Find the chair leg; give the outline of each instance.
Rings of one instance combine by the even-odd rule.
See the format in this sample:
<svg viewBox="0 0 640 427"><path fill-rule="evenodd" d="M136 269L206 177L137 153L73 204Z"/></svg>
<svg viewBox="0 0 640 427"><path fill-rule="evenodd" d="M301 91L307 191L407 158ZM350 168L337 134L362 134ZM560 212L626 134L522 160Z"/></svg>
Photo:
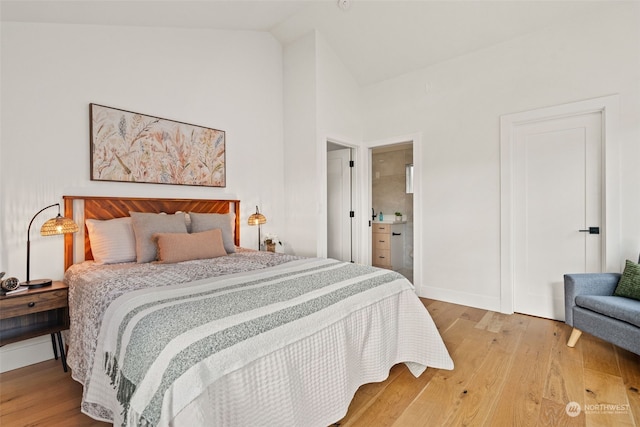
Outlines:
<svg viewBox="0 0 640 427"><path fill-rule="evenodd" d="M569 339L567 343L567 346L573 348L576 344L582 333L583 332L576 328L573 328L572 332Z"/></svg>

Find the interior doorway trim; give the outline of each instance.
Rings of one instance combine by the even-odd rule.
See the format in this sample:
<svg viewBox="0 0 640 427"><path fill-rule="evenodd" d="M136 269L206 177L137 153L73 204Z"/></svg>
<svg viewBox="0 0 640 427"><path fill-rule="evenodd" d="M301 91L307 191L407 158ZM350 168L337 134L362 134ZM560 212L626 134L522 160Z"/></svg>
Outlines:
<svg viewBox="0 0 640 427"><path fill-rule="evenodd" d="M353 219L352 255L355 262L362 263L360 241L360 231L362 226L362 222L358 215L359 206L356 201L361 198L362 188L362 182L357 172L360 168L361 156L360 144L345 137L330 135L325 135L320 138L317 155L318 159L317 165L321 179L319 183L320 195L318 208L319 221L317 225L317 256L326 258L328 253L328 223L327 208L328 202L327 173L327 150L329 144L334 144L342 146L351 150L356 172L353 176L352 189L353 190L352 197L354 203L353 207L357 215Z"/></svg>
<svg viewBox="0 0 640 427"><path fill-rule="evenodd" d="M360 174L365 174L363 180L366 184L366 197L362 197L361 212L366 212L370 220L370 213L372 201L371 149L384 146L412 142L413 150L414 177L413 182L413 207L414 211L413 226L413 283L419 296L425 296L422 288L423 264L420 260L423 250L423 244L421 236L423 235L423 218L422 211L424 213L422 191L422 133L414 133L396 136L378 140L364 142L364 147L367 151L367 155L362 155L363 166L360 170ZM371 264L372 245L370 228L367 221L363 221L361 228L362 239L360 245L367 257L367 263Z"/></svg>
<svg viewBox="0 0 640 427"><path fill-rule="evenodd" d="M513 145L516 141L515 131L518 126L542 120L599 112L602 118L603 181L602 214L604 229L604 239L602 251L602 263L604 271L619 272L621 264L619 258L620 244L620 206L619 147L615 136L618 126L619 94L501 116L500 121L501 169L501 292L500 300L501 313L514 313L514 286L513 267L514 257L513 204L514 200L513 175Z"/></svg>

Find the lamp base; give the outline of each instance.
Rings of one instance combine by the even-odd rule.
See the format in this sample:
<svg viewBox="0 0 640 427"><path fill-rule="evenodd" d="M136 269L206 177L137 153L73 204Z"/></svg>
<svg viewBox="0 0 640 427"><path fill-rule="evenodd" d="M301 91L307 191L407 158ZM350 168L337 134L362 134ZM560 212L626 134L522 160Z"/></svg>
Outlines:
<svg viewBox="0 0 640 427"><path fill-rule="evenodd" d="M26 286L30 288L37 288L44 287L52 285L52 280L50 279L35 279L37 280L33 280L22 282L19 284L22 286Z"/></svg>

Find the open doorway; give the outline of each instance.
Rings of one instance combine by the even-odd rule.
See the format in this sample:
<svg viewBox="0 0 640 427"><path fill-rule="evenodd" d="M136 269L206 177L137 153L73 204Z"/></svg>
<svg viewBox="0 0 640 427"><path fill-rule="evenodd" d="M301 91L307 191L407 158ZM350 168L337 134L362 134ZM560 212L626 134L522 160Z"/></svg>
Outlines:
<svg viewBox="0 0 640 427"><path fill-rule="evenodd" d="M372 264L376 266L396 270L413 282L414 232L413 164L413 142L404 142L395 144L380 146L371 149L371 210L373 222L371 230L372 234Z"/></svg>
<svg viewBox="0 0 640 427"><path fill-rule="evenodd" d="M354 262L353 244L354 236L353 222L354 218L354 208L353 204L354 192L354 171L353 149L327 140L327 257L344 261Z"/></svg>

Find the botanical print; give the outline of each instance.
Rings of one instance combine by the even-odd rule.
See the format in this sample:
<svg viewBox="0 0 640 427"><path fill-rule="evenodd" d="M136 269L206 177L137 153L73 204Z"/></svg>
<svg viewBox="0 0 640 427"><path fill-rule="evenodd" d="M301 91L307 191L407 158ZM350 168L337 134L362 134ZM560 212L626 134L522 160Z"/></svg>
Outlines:
<svg viewBox="0 0 640 427"><path fill-rule="evenodd" d="M90 103L91 127L91 180L98 180L225 187L225 131L201 127L103 106Z"/></svg>

